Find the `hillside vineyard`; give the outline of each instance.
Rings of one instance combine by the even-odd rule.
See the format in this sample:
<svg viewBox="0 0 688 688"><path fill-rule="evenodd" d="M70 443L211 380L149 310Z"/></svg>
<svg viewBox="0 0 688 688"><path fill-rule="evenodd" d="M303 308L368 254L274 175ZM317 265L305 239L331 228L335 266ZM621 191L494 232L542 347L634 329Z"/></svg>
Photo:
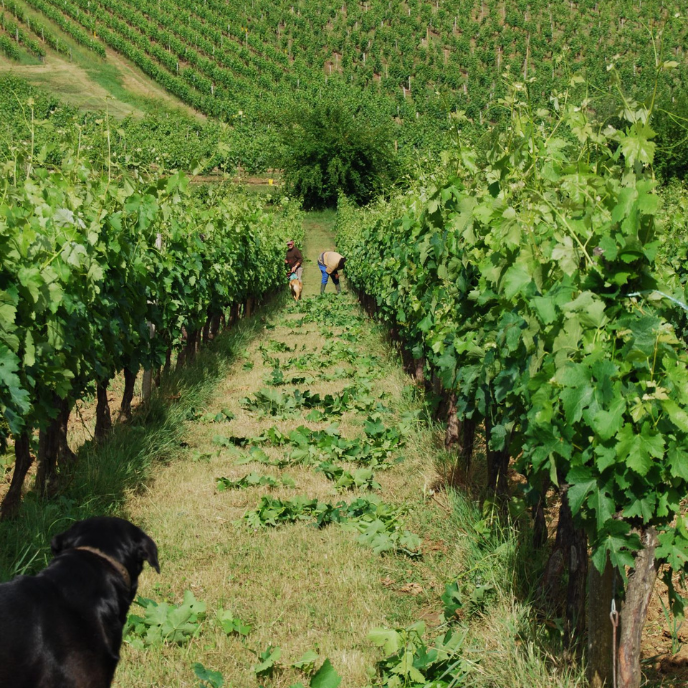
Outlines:
<svg viewBox="0 0 688 688"><path fill-rule="evenodd" d="M547 100L554 88L574 72L584 73L593 86L606 86L606 64L624 55L619 71L623 85L640 90L652 81L653 45L647 30L656 31L674 13L671 5L660 0L549 2L542 0L461 0L348 2L336 0L322 2L258 0L188 0L148 2L144 0L4 0L0 26L0 50L18 60L23 50L42 57L45 42L60 50L60 40L27 13L27 7L52 21L75 40L104 58L106 46L126 56L167 90L199 110L228 121L270 117L276 106L292 99L307 100L335 81L376 94L384 112L406 123L426 117L435 119L448 108L461 108L478 121L497 117L495 102L506 93L501 77L504 71L523 78L538 77L534 95ZM672 47L672 57L682 62L686 28L683 22L671 22L664 27L663 43ZM674 72L669 89L680 89L685 79L683 70Z"/></svg>

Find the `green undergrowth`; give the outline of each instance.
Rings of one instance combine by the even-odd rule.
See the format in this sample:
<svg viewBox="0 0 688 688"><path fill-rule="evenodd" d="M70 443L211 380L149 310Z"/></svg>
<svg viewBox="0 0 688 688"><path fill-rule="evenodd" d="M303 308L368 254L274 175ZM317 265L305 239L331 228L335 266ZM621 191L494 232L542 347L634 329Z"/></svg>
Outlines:
<svg viewBox="0 0 688 688"><path fill-rule="evenodd" d="M251 487L264 486L272 488L279 487L296 487L294 480L288 476L282 476L278 479L268 475L262 475L252 472L237 480L232 480L225 477L221 477L217 479L217 487L218 491L232 490L237 489L245 489Z"/></svg>
<svg viewBox="0 0 688 688"><path fill-rule="evenodd" d="M183 455L188 451L184 440L184 422L204 405L218 383L227 373L232 363L250 340L261 332L266 317L282 303L281 297L256 316L239 322L232 330L224 333L206 349L200 352L193 363L170 374L146 406L138 407L130 423L116 424L109 438L100 444L87 442L78 450L75 468L71 474L62 476L61 489L55 498L44 500L32 491L26 495L17 520L0 522L0 580L7 580L19 574L32 573L45 567L51 558L49 545L52 535L67 529L74 521L96 515L111 515L126 516L125 502L129 493L145 484L154 465ZM213 420L220 421L217 413Z"/></svg>
<svg viewBox="0 0 688 688"><path fill-rule="evenodd" d="M404 457L397 452L406 444L406 437L410 424L417 420L417 412L408 412L402 416L402 422L394 426L386 426L381 419L381 414L369 415L363 423L364 436L350 439L342 437L338 423L332 423L322 430L314 430L302 425L285 434L274 425L255 437L233 436L215 436L214 441L222 447L250 447L249 454L241 459L240 463L256 462L270 464L270 459L260 447L287 448L289 452L282 461L283 465L292 464L318 464L323 461L341 460L376 469L384 469L402 461Z"/></svg>
<svg viewBox="0 0 688 688"><path fill-rule="evenodd" d="M404 528L402 518L407 508L385 503L377 497L359 498L350 503L342 502L334 504L298 496L288 501L264 495L255 510L248 511L243 518L248 526L257 530L263 528L295 523L301 521L312 521L319 529L335 523L350 531L358 533L358 543L371 547L378 554L389 552L403 553L411 557L420 556L420 538Z"/></svg>
<svg viewBox="0 0 688 688"><path fill-rule="evenodd" d="M443 498L447 505L445 517L440 519L428 503L414 512L413 524L429 539L446 543L448 550L431 558L427 552L422 559L429 569L422 573L397 560L390 577L411 581L421 589L432 582L441 583L428 598L433 614L428 615L427 598L420 594L415 610L400 608L400 621L414 615L414 621L373 629L366 639L380 650L371 687L376 688L502 688L572 688L585 686L584 667L575 660L569 663L563 659L563 622L555 612L540 607L537 585L544 562L531 550L529 524L499 515L487 504L483 507L466 492L449 490Z"/></svg>

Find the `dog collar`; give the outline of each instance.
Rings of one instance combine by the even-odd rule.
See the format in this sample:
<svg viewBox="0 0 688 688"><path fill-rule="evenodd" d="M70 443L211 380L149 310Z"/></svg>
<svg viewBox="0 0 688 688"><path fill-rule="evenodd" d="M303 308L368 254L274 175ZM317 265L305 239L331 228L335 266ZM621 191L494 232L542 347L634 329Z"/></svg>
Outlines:
<svg viewBox="0 0 688 688"><path fill-rule="evenodd" d="M73 548L75 550L87 551L98 556L108 562L121 576L128 587L131 588L131 580L130 575L126 568L121 563L98 549L88 546L82 546Z"/></svg>

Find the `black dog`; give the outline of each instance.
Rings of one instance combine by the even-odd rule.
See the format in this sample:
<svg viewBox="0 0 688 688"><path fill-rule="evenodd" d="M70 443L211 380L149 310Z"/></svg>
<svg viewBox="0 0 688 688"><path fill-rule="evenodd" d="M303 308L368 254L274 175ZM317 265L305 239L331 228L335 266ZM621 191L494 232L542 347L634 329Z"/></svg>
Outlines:
<svg viewBox="0 0 688 688"><path fill-rule="evenodd" d="M119 658L123 628L130 605L136 594L139 576L145 560L159 573L156 543L141 530L126 520L109 517L97 517L78 522L65 532L55 536L50 544L54 558L47 568L35 576L22 576L0 586L0 688L108 688L111 684Z"/></svg>

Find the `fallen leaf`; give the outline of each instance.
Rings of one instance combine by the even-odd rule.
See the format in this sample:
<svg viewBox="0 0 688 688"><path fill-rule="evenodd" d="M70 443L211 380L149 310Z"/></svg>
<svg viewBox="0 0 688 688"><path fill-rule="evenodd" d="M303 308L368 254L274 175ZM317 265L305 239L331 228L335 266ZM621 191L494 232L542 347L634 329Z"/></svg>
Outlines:
<svg viewBox="0 0 688 688"><path fill-rule="evenodd" d="M399 588L399 592L406 593L410 594L415 596L423 593L424 591L420 585L416 583L406 583Z"/></svg>

